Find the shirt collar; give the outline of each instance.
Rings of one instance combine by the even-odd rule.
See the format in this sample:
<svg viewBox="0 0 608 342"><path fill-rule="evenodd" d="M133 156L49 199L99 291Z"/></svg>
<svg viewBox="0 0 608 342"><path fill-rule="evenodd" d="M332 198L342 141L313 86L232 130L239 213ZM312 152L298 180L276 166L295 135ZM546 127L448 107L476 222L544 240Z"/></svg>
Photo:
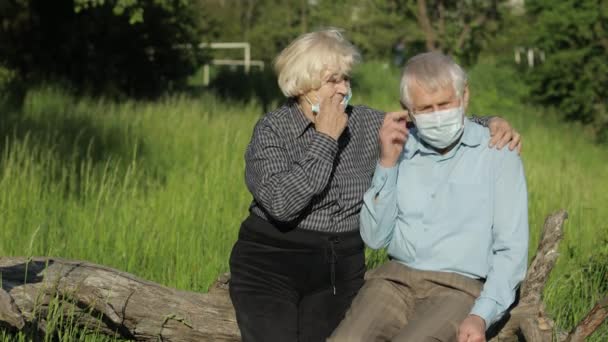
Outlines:
<svg viewBox="0 0 608 342"><path fill-rule="evenodd" d="M292 98L288 99L287 104L290 112L290 116L292 117L294 124L292 128L295 137L301 136L312 123L305 115L299 106L296 100Z"/></svg>
<svg viewBox="0 0 608 342"><path fill-rule="evenodd" d="M417 133L417 129L415 127L410 130L410 134L405 146L403 153L403 157L406 159L412 159L417 153L426 154L439 154L437 152L419 138ZM455 148L455 149L462 145L470 147L478 146L482 141L482 137L481 132L474 127L475 124L465 117L464 122L464 130L459 143Z"/></svg>
<svg viewBox="0 0 608 342"><path fill-rule="evenodd" d="M293 119L294 125L292 130L296 138L301 136L305 132L308 127L312 125L312 121L306 117L302 110L298 104L297 100L291 98L287 100L287 106ZM350 119L353 115L353 107L349 105L346 107L345 112Z"/></svg>

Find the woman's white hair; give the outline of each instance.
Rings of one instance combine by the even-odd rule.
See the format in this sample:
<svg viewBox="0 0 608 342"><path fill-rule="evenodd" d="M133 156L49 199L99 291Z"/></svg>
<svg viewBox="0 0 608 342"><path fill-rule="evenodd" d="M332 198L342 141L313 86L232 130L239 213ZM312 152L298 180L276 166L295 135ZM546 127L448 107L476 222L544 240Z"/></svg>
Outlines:
<svg viewBox="0 0 608 342"><path fill-rule="evenodd" d="M406 64L403 71L400 86L400 91L401 101L408 109L412 110L412 103L409 91L409 86L411 82L415 82L424 89L430 92L434 92L442 88L452 85L458 97L462 98L467 82L467 75L461 67L453 61L450 57L439 52L427 52L412 57Z"/></svg>
<svg viewBox="0 0 608 342"><path fill-rule="evenodd" d="M345 76L349 75L353 67L360 59L360 53L352 44L343 37L341 30L334 28L327 29L304 34L297 38L276 57L274 64L278 79L278 84L285 97L297 97L309 91L320 87L326 72Z"/></svg>

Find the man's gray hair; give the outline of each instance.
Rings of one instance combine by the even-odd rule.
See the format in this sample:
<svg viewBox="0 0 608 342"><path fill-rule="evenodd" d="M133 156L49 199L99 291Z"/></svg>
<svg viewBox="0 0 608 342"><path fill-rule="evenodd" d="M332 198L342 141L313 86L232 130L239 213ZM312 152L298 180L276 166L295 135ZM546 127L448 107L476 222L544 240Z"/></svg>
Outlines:
<svg viewBox="0 0 608 342"><path fill-rule="evenodd" d="M445 87L452 85L458 97L462 98L467 82L467 75L461 67L457 64L448 56L439 52L427 52L412 57L406 64L403 70L400 86L401 101L408 109L412 110L412 103L408 85L415 82L424 89L433 92Z"/></svg>

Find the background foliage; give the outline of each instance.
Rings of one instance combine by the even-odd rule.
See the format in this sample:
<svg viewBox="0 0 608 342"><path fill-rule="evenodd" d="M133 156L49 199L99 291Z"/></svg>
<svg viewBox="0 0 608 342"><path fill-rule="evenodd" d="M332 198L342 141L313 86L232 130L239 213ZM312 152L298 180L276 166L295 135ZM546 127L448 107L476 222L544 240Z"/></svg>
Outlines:
<svg viewBox="0 0 608 342"><path fill-rule="evenodd" d="M157 97L168 91L184 90L187 79L211 57L240 58L240 51L204 52L195 47L201 42L226 41L246 41L252 43L252 56L270 65L274 56L296 36L307 31L330 26L340 27L362 52L366 60L391 60L395 43L403 39L407 56L427 50L441 50L454 56L463 64L471 67L482 54L511 58L514 47L536 48L545 52L545 62L532 69L522 68L521 72L531 86L527 100L558 108L563 118L586 123L600 141L608 141L608 118L606 100L608 95L608 0L526 0L525 7L513 5L514 1L500 0L346 0L340 1L318 0L56 0L0 0L0 70L7 70L28 84L59 80L81 93L116 96ZM5 73L0 71L0 85ZM189 44L192 48L178 48Z"/></svg>
<svg viewBox="0 0 608 342"><path fill-rule="evenodd" d="M18 72L19 76L29 83L52 80L66 81L70 86L82 92L138 96L160 95L163 91L175 87L185 80L204 60L198 49L177 49L176 44L199 44L204 26L194 4L187 1L137 1L115 0L79 1L61 0L54 1L38 0L0 0L0 63Z"/></svg>
<svg viewBox="0 0 608 342"><path fill-rule="evenodd" d="M608 0L567 0L558 2L546 0L529 1L529 11L526 17L530 20L532 31L531 40L537 46L544 50L547 55L546 61L536 70L528 75L533 89L532 98L541 103L555 106L561 110L565 118L591 124L600 132L600 140L608 143Z"/></svg>

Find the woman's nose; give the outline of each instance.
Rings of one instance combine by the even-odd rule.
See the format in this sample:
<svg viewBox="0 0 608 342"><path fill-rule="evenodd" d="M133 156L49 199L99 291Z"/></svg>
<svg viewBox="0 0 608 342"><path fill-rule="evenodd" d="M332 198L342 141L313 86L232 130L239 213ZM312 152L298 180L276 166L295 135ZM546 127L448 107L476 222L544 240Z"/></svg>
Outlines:
<svg viewBox="0 0 608 342"><path fill-rule="evenodd" d="M347 93L349 88L350 88L350 82L347 80L343 80L337 83L336 84L336 90L341 93L345 94Z"/></svg>

